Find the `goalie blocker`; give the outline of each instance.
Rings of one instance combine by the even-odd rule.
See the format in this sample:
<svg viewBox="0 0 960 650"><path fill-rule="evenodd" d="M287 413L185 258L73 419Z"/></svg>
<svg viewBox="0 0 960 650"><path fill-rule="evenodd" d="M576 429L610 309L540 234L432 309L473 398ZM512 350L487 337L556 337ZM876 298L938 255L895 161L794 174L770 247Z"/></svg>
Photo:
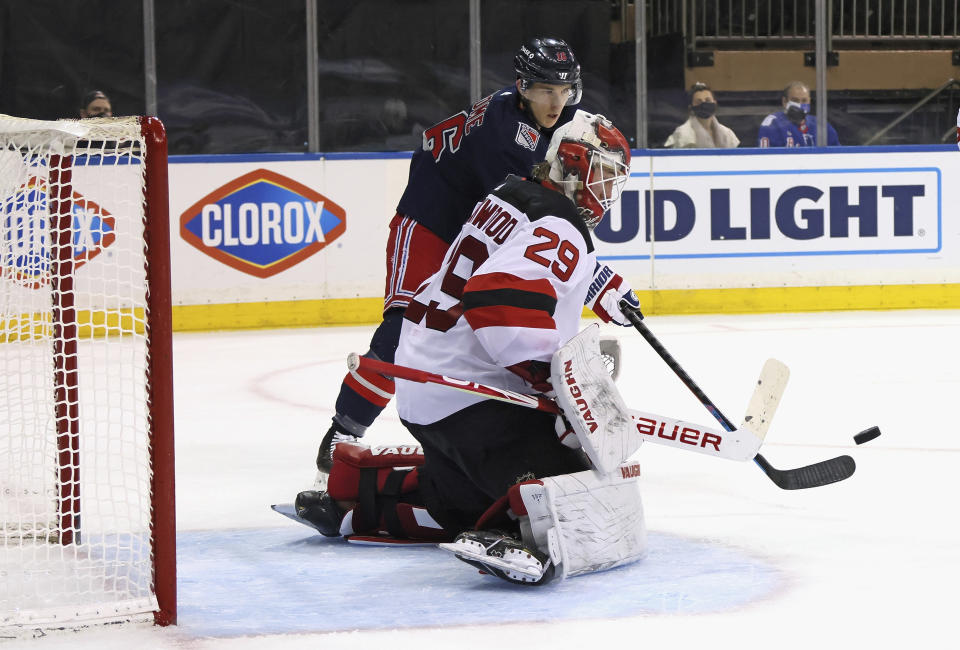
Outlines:
<svg viewBox="0 0 960 650"><path fill-rule="evenodd" d="M648 412L628 409L602 361L597 325L590 325L555 353L551 365L551 380L557 396L557 404L572 427L577 439L595 468L604 473L610 472L627 459L646 441L733 460L749 460L755 456L765 436L787 381L788 371L783 364L771 359L765 364L740 429L726 431Z"/></svg>

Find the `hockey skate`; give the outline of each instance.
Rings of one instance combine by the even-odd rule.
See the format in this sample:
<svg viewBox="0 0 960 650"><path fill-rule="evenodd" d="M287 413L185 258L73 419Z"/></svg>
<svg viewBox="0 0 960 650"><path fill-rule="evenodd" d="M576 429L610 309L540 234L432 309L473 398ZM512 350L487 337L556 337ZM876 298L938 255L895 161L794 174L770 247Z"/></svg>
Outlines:
<svg viewBox="0 0 960 650"><path fill-rule="evenodd" d="M453 553L459 559L489 574L515 584L530 586L539 586L551 581L555 574L555 568L547 555L537 550L529 548L518 539L499 531L468 531L461 533L453 543L442 543L437 545L442 549Z"/></svg>
<svg viewBox="0 0 960 650"><path fill-rule="evenodd" d="M329 537L335 537L340 536L340 526L345 514L328 493L312 490L308 490L299 493L295 500L294 507L297 520L312 526L322 534Z"/></svg>
<svg viewBox="0 0 960 650"><path fill-rule="evenodd" d="M358 444L359 437L348 432L335 423L328 429L321 442L316 462L319 472L329 475L332 465L333 452L337 444L344 443Z"/></svg>
<svg viewBox="0 0 960 650"><path fill-rule="evenodd" d="M326 490L332 463L333 451L339 443L362 444L359 437L350 433L341 427L337 423L333 423L324 436L319 447L316 463L318 471L315 477L313 489L319 492Z"/></svg>

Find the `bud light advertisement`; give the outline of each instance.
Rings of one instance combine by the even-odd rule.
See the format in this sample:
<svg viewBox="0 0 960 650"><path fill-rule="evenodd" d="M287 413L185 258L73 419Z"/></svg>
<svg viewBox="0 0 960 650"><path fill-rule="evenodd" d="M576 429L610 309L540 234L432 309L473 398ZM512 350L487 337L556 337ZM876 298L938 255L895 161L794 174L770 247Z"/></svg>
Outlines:
<svg viewBox="0 0 960 650"><path fill-rule="evenodd" d="M648 174L633 173L618 205L593 233L600 242L623 245L613 255L601 254L601 259L650 259L651 243L655 242L657 259L906 254L939 252L943 246L942 175L937 167L902 168L706 170L656 172L653 185Z"/></svg>

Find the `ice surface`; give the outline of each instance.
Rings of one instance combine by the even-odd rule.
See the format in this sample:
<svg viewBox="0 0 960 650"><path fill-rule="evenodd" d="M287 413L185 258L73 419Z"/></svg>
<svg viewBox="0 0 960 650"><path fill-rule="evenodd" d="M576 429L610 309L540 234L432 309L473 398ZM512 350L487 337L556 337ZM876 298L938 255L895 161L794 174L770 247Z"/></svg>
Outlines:
<svg viewBox="0 0 960 650"><path fill-rule="evenodd" d="M348 351L365 351L372 327L177 334L175 342L180 625L175 628L111 626L5 643L2 648L186 648L197 650L260 648L589 648L593 647L720 648L956 647L954 619L960 575L960 529L956 505L960 476L960 433L954 408L960 391L960 310L648 318L648 325L729 419L739 422L765 359L776 356L791 368L791 380L761 451L776 467L794 467L848 452L859 466L851 480L812 491L780 491L754 466L646 444L638 453L651 550L643 563L536 589L512 588L430 548L368 548L325 539L269 510L269 504L287 502L313 481L315 449L327 426ZM620 330L625 368L618 382L629 406L716 426L706 411L634 330ZM368 433L367 442L378 444L410 441L390 407ZM883 429L882 437L857 447L851 436L874 424Z"/></svg>

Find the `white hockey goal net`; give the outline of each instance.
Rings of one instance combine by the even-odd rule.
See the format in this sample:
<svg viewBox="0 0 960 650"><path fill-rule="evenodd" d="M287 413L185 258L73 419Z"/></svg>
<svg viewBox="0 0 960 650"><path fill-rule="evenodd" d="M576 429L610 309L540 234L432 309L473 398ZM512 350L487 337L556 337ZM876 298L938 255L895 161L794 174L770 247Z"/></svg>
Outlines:
<svg viewBox="0 0 960 650"><path fill-rule="evenodd" d="M168 214L166 141L162 124L154 118L36 121L0 115L0 633L106 622L151 619L160 624L175 623L176 601Z"/></svg>

